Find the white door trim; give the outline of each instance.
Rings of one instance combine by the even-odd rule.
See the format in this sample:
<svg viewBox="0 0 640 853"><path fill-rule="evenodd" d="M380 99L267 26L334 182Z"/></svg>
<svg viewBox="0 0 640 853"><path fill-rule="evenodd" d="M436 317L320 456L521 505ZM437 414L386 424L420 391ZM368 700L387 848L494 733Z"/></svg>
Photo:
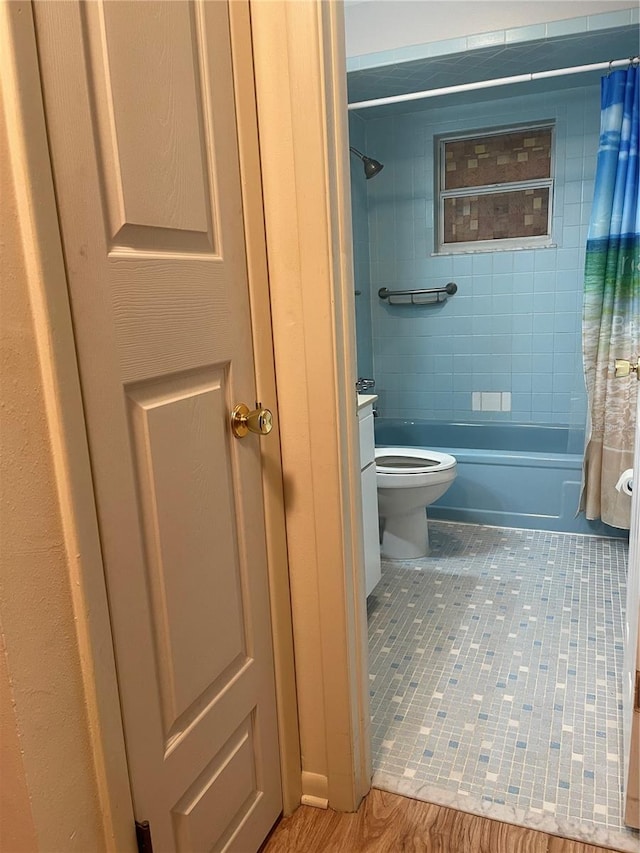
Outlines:
<svg viewBox="0 0 640 853"><path fill-rule="evenodd" d="M272 326L269 321L271 313L265 227L253 67L252 44L248 36L251 26L248 0L235 0L229 4L234 82L236 91L236 114L243 199L248 277L255 365L256 388L259 400L277 401ZM284 815L288 815L299 805L301 797L301 763L292 621L280 444L280 427L276 421L270 440L260 442L260 449L263 466L263 489L273 644Z"/></svg>
<svg viewBox="0 0 640 853"><path fill-rule="evenodd" d="M353 811L371 786L366 628L360 480L355 387L355 343L345 66L341 4L310 0L296 4L281 0L252 0L251 8L276 365L280 417L303 769L302 780L303 802Z"/></svg>

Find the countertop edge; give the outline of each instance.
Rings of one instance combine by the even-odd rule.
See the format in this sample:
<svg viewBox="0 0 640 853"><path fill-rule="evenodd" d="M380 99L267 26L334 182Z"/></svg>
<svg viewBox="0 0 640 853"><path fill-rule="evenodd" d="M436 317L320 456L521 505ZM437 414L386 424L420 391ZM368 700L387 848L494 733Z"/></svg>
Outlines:
<svg viewBox="0 0 640 853"><path fill-rule="evenodd" d="M358 412L367 406L375 403L378 399L378 395L374 394L357 394L357 408Z"/></svg>

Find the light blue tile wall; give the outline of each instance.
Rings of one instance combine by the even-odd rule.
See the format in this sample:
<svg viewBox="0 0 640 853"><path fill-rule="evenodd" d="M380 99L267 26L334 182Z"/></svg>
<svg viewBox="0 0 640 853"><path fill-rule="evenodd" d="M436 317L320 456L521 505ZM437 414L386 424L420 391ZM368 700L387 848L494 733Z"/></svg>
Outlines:
<svg viewBox="0 0 640 853"><path fill-rule="evenodd" d="M369 261L369 232L366 179L364 173L362 161L354 155L350 155L354 269L355 290L361 293L356 296L357 376L368 378L373 377L373 357ZM365 122L352 112L349 116L349 144L366 154Z"/></svg>
<svg viewBox="0 0 640 853"><path fill-rule="evenodd" d="M389 417L467 420L508 420L524 423L560 423L583 426L586 404L581 362L581 319L584 252L593 188L599 129L599 87L581 88L438 108L433 103L423 111L364 121L366 152L386 164L383 173L367 183L371 310L374 369L381 413ZM434 137L440 134L550 120L556 123L555 157L554 248L434 257ZM391 306L377 297L379 287L397 288L441 286L454 279L459 292L442 305ZM472 391L512 392L512 412L472 412ZM359 330L364 326L369 312L361 296L358 304ZM355 223L359 241L367 237L361 222ZM363 217L363 207L354 205L354 218ZM363 351L368 347L368 331L363 329Z"/></svg>
<svg viewBox="0 0 640 853"><path fill-rule="evenodd" d="M577 34L637 24L639 19L637 7L558 21L554 21L463 37L419 44L354 56L347 57L347 71L359 70L401 63L421 58L454 54L464 55L470 50L482 46L518 42L524 42L561 35Z"/></svg>

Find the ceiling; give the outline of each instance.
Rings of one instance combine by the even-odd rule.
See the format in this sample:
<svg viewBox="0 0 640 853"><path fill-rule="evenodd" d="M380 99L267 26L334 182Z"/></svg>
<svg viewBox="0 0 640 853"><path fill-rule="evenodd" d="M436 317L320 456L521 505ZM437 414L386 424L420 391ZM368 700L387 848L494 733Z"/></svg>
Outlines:
<svg viewBox="0 0 640 853"><path fill-rule="evenodd" d="M422 59L349 72L347 76L349 103L353 102L526 73L600 62L629 57L638 53L638 26L632 25L593 32L488 47L466 52ZM358 113L367 118L379 117L385 113L421 109L437 101L441 106L444 98L438 98L364 110ZM575 87L597 82L602 73L592 73L555 78L552 84L555 88ZM549 81L542 81L509 87L510 93L548 90ZM488 89L479 94L485 98L495 97L496 89ZM446 102L450 103L465 95L446 96Z"/></svg>

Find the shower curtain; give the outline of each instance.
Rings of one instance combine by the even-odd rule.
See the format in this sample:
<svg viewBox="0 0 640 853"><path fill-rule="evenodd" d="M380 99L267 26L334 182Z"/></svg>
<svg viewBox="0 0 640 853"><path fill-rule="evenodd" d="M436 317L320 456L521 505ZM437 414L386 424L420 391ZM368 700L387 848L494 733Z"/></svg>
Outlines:
<svg viewBox="0 0 640 853"><path fill-rule="evenodd" d="M615 527L628 528L630 520L630 498L615 491L616 481L623 470L632 467L637 393L640 383L634 372L625 378L614 378L614 360L619 357L637 362L640 355L640 241L638 133L640 121L638 67L634 66L614 72L601 80L601 123L594 198L586 252L583 321L583 353L589 408L580 508L590 520L598 518Z"/></svg>

